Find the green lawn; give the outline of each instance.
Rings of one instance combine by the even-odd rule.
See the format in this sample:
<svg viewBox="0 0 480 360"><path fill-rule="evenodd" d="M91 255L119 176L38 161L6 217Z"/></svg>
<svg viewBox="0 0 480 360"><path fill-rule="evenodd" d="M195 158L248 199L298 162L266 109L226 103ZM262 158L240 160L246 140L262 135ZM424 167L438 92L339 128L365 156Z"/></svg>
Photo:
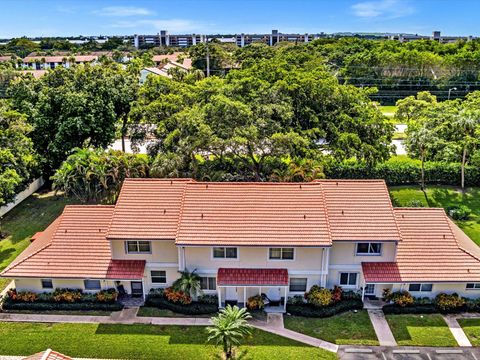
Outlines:
<svg viewBox="0 0 480 360"><path fill-rule="evenodd" d="M194 317L198 317L209 318L213 316L214 315L186 315L178 313L176 313L170 310L166 309L161 309L153 307L141 306L137 314L137 316L144 317L185 317L189 318Z"/></svg>
<svg viewBox="0 0 480 360"><path fill-rule="evenodd" d="M379 110L386 116L390 118L393 118L397 110L397 106L379 106Z"/></svg>
<svg viewBox="0 0 480 360"><path fill-rule="evenodd" d="M469 339L473 346L480 346L480 319L458 319L458 321L460 325Z"/></svg>
<svg viewBox="0 0 480 360"><path fill-rule="evenodd" d="M64 206L73 202L73 200L60 196L55 196L52 191L47 193L36 193L25 200L4 216L2 223L2 231L8 234L6 238L0 241L0 270L2 270L7 266L29 245L31 236L37 232L45 229L63 210ZM8 279L0 279L0 292L11 281Z"/></svg>
<svg viewBox="0 0 480 360"><path fill-rule="evenodd" d="M398 345L403 346L458 346L446 323L440 314L430 314L426 315L385 315Z"/></svg>
<svg viewBox="0 0 480 360"><path fill-rule="evenodd" d="M291 330L340 345L348 344L365 345L379 345L376 335L368 315L367 311L360 311L356 313L352 312L348 312L327 318L307 318L295 316L285 316L284 321L285 327Z"/></svg>
<svg viewBox="0 0 480 360"><path fill-rule="evenodd" d="M392 139L395 140L405 140L407 136L406 135L404 132L395 132Z"/></svg>
<svg viewBox="0 0 480 360"><path fill-rule="evenodd" d="M467 188L464 194L458 188L450 186L427 186L425 193L421 191L419 186L393 186L389 188L391 196L395 206L411 206L412 200L421 202L423 206L436 207L441 207L445 208L449 206L462 204L467 206L473 211L470 219L466 221L456 221L457 225L476 243L480 246L480 188Z"/></svg>
<svg viewBox="0 0 480 360"><path fill-rule="evenodd" d="M206 359L219 358L220 348L206 343L207 335L204 327L198 326L160 326L140 324L130 325L96 324L56 324L34 323L0 323L0 355L25 355L35 353L50 348L70 356L87 358L170 359ZM321 349L312 347L272 334L255 329L252 335L245 342L246 346L241 346L241 351L246 351L244 359L296 359L300 360L309 359L320 359L331 360L336 359L336 355Z"/></svg>

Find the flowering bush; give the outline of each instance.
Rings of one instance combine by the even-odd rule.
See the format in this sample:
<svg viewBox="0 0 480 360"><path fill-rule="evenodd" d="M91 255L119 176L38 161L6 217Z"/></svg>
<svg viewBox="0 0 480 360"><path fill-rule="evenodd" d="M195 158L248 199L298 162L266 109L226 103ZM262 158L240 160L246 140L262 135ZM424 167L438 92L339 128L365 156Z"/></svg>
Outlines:
<svg viewBox="0 0 480 360"><path fill-rule="evenodd" d="M57 288L53 293L53 298L55 302L64 302L71 303L79 301L82 299L82 294L81 290L77 289L61 289Z"/></svg>
<svg viewBox="0 0 480 360"><path fill-rule="evenodd" d="M256 295L249 298L248 297L247 303L246 305L249 310L253 310L262 309L264 308L264 302L261 296L262 295Z"/></svg>
<svg viewBox="0 0 480 360"><path fill-rule="evenodd" d="M310 289L310 291L305 294L305 298L306 298L308 303L312 305L320 307L324 307L330 305L332 302L332 295L331 291L325 288L323 288L317 285L313 285Z"/></svg>
<svg viewBox="0 0 480 360"><path fill-rule="evenodd" d="M164 296L171 302L175 303L179 303L183 305L187 305L191 303L192 299L189 295L182 291L177 291L170 287L164 290Z"/></svg>
<svg viewBox="0 0 480 360"><path fill-rule="evenodd" d="M117 290L112 288L107 290L102 290L97 293L95 297L98 302L107 302L111 303L116 301L118 296L118 292L116 291Z"/></svg>
<svg viewBox="0 0 480 360"><path fill-rule="evenodd" d="M435 301L436 306L442 311L446 311L455 310L461 308L465 305L465 299L464 299L457 294L455 293L450 295L442 293L436 296Z"/></svg>
<svg viewBox="0 0 480 360"><path fill-rule="evenodd" d="M16 289L12 289L7 292L8 297L13 300L15 301L24 302L34 302L37 300L38 296L37 294L32 292L28 291L17 292Z"/></svg>
<svg viewBox="0 0 480 360"><path fill-rule="evenodd" d="M411 305L414 303L414 298L408 291L386 292L385 289L383 293L385 301L391 301L396 305L403 307Z"/></svg>

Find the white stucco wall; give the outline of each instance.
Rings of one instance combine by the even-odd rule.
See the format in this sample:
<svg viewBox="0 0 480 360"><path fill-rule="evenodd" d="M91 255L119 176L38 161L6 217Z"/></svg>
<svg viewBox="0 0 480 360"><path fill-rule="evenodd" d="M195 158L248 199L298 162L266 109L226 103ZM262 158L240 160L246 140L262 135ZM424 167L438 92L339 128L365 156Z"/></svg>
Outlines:
<svg viewBox="0 0 480 360"><path fill-rule="evenodd" d="M349 265L356 264L360 264L363 262L388 262L395 261L396 250L396 244L393 242L388 242L382 243L382 250L380 256L373 255L365 256L356 256L356 242L334 242L332 246L330 260L330 265L335 265L344 264Z"/></svg>
<svg viewBox="0 0 480 360"><path fill-rule="evenodd" d="M111 240L112 257L113 259L142 260L146 260L147 262L162 263L173 263L178 264L178 251L176 246L174 240L159 240L151 241L151 253L145 254L127 254L125 248L125 241L121 240Z"/></svg>

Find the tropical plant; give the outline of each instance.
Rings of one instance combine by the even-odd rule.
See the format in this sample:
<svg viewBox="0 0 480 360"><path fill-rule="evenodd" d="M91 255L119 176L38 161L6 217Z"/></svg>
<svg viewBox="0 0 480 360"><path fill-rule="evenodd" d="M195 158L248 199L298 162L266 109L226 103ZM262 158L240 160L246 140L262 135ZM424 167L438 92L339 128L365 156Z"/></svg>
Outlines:
<svg viewBox="0 0 480 360"><path fill-rule="evenodd" d="M208 340L222 345L225 359L233 359L233 347L238 346L244 337L251 334L251 327L246 320L252 318L245 307L241 309L236 306L232 307L228 304L226 308L222 309L217 316L211 318L212 326L207 327L207 331L209 335Z"/></svg>
<svg viewBox="0 0 480 360"><path fill-rule="evenodd" d="M183 271L179 271L181 275L177 280L173 283L172 288L177 291L181 291L188 295L192 298L196 298L200 294L202 293L201 287L200 276L196 273L196 269L190 272L187 268Z"/></svg>
<svg viewBox="0 0 480 360"><path fill-rule="evenodd" d="M261 295L254 295L256 296L249 297L247 301L247 305L246 305L249 310L260 310L264 308L264 303L263 299Z"/></svg>
<svg viewBox="0 0 480 360"><path fill-rule="evenodd" d="M330 305L332 302L332 292L328 289L321 287L317 285L313 285L310 289L305 295L307 302L308 303L315 306L320 307L324 307Z"/></svg>

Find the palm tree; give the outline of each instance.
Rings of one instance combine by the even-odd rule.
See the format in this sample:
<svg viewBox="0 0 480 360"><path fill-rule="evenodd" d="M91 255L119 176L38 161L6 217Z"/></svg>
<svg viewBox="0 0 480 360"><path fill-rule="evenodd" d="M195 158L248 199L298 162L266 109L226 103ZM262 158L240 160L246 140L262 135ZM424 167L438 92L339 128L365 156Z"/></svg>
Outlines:
<svg viewBox="0 0 480 360"><path fill-rule="evenodd" d="M197 298L195 297L202 292L201 287L200 280L200 276L196 273L196 269L191 272L186 269L184 271L180 271L181 277L174 282L172 287L177 291L181 291L189 295L193 298Z"/></svg>
<svg viewBox="0 0 480 360"><path fill-rule="evenodd" d="M245 307L241 309L236 306L232 307L228 304L225 309L222 309L216 317L212 317L211 320L212 326L207 327L207 331L209 336L207 341L214 341L218 344L222 344L225 357L225 359L232 359L232 350L233 346L238 345L244 336L251 334L251 325L248 324L247 320L251 318L251 317Z"/></svg>

